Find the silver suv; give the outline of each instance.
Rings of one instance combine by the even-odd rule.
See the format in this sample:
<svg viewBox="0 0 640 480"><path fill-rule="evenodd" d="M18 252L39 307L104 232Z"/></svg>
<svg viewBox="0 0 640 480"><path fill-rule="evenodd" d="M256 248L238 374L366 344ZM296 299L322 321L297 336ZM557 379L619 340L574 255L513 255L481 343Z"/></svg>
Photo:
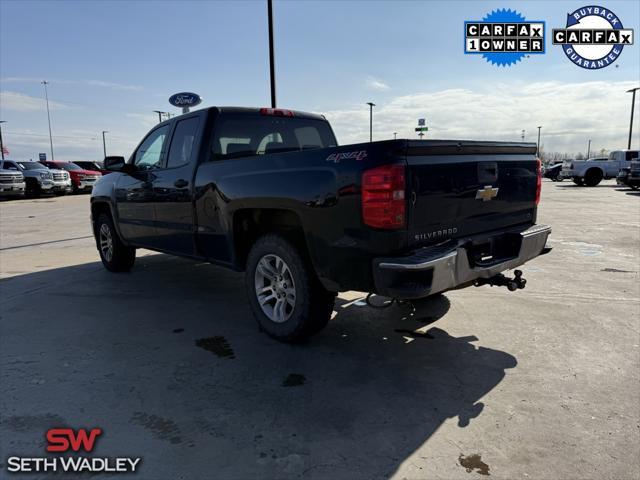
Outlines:
<svg viewBox="0 0 640 480"><path fill-rule="evenodd" d="M6 170L0 168L0 197L11 196L24 196L25 190L25 182L24 177L20 171L14 170Z"/></svg>

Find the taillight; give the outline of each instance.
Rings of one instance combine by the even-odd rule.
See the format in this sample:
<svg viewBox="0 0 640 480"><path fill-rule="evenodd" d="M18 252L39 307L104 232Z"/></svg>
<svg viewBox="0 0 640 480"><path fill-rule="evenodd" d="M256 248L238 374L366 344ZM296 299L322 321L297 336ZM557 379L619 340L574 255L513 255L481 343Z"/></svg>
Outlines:
<svg viewBox="0 0 640 480"><path fill-rule="evenodd" d="M260 110L260 114L263 115L279 116L286 117L293 117L295 113L291 110L282 109L274 108L261 108Z"/></svg>
<svg viewBox="0 0 640 480"><path fill-rule="evenodd" d="M536 168L537 172L536 189L536 193L535 204L538 205L540 201L542 184L542 180L541 161L540 159L537 159L537 166Z"/></svg>
<svg viewBox="0 0 640 480"><path fill-rule="evenodd" d="M369 226L384 229L398 229L404 227L406 223L405 184L405 165L385 165L364 171L362 177L362 210L364 223Z"/></svg>

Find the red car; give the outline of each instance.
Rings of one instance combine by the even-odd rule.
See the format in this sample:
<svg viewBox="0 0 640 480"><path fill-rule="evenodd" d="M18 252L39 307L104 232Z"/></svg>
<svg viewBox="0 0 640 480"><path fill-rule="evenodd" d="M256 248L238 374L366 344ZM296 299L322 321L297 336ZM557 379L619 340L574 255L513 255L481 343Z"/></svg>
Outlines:
<svg viewBox="0 0 640 480"><path fill-rule="evenodd" d="M107 175L105 174L112 173L108 170L105 170L101 162L93 161L74 161L73 163L77 165L86 170L98 171L103 175Z"/></svg>
<svg viewBox="0 0 640 480"><path fill-rule="evenodd" d="M71 162L55 161L41 161L42 164L52 169L60 169L65 170L69 173L71 180L73 192L77 193L81 191L91 191L95 183L103 175L98 171L84 169L77 165Z"/></svg>

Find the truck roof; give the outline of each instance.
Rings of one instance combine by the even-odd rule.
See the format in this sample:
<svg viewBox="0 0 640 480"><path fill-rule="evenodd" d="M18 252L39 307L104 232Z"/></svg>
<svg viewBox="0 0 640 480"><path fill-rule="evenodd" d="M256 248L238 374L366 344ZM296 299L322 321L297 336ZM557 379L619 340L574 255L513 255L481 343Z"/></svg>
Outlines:
<svg viewBox="0 0 640 480"><path fill-rule="evenodd" d="M194 110L188 113L205 110L214 110L220 113L228 113L247 114L262 115L261 111L264 109L270 109L270 107L248 107L226 106L212 106ZM284 110L289 112L293 112L293 118L301 118L326 121L325 115L277 107L276 110ZM181 117L182 115L161 122L164 123Z"/></svg>

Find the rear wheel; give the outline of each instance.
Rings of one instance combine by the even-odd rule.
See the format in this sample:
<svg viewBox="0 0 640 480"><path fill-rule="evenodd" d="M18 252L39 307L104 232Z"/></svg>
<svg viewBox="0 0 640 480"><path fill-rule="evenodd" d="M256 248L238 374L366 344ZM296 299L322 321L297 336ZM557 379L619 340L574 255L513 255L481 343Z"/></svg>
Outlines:
<svg viewBox="0 0 640 480"><path fill-rule="evenodd" d="M269 234L257 240L248 256L245 277L245 284L254 316L262 330L277 340L288 342L296 342L315 334L324 328L329 320L333 309L335 294L326 290L315 275L306 255L290 242L277 235Z"/></svg>
<svg viewBox="0 0 640 480"><path fill-rule="evenodd" d="M122 272L129 271L132 267L135 261L135 248L125 246L120 239L115 229L110 216L106 212L99 215L96 225L96 237L99 253L103 264L107 270L114 272Z"/></svg>
<svg viewBox="0 0 640 480"><path fill-rule="evenodd" d="M601 170L594 168L596 169L591 169L586 172L584 181L587 186L592 187L597 185L601 182L603 178L603 174Z"/></svg>

